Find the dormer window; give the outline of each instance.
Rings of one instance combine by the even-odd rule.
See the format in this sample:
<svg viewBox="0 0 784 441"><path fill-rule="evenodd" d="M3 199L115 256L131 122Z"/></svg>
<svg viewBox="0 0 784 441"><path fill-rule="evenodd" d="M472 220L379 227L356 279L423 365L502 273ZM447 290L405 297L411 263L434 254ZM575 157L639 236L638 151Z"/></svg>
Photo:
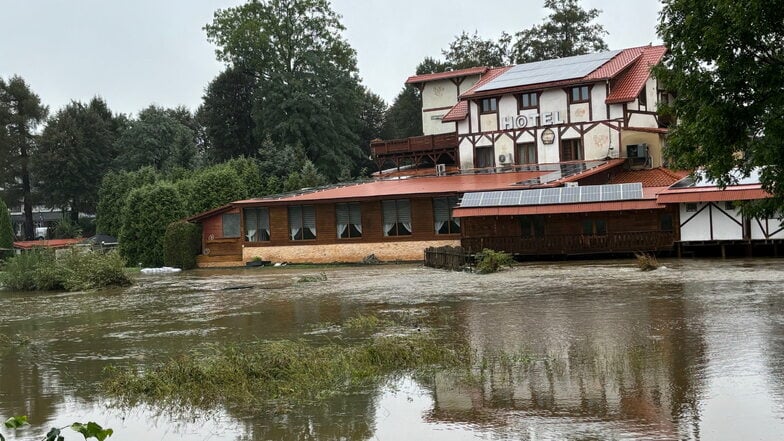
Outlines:
<svg viewBox="0 0 784 441"><path fill-rule="evenodd" d="M570 101L572 104L577 103L588 102L590 99L590 91L589 86L577 86L571 88Z"/></svg>
<svg viewBox="0 0 784 441"><path fill-rule="evenodd" d="M522 93L519 97L519 103L520 109L530 109L538 107L538 95L535 91L530 93Z"/></svg>
<svg viewBox="0 0 784 441"><path fill-rule="evenodd" d="M481 113L493 113L497 112L497 98L485 98L481 100Z"/></svg>

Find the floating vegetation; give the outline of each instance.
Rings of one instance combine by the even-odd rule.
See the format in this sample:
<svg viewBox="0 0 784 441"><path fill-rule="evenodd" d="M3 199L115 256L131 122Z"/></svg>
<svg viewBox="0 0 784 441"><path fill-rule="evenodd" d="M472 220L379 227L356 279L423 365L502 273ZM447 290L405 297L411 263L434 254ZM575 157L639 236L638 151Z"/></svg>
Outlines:
<svg viewBox="0 0 784 441"><path fill-rule="evenodd" d="M654 254L652 254L641 252L636 252L635 256L637 264L641 271L651 271L659 268L659 264Z"/></svg>
<svg viewBox="0 0 784 441"><path fill-rule="evenodd" d="M477 272L484 274L497 272L503 267L512 267L514 260L510 253L488 249L483 249L481 253L477 254L476 258L477 258L476 268Z"/></svg>
<svg viewBox="0 0 784 441"><path fill-rule="evenodd" d="M350 345L334 344L316 345L300 340L261 341L242 345L222 346L182 355L144 371L136 369L110 369L110 377L105 384L107 392L129 405L145 402L176 408L210 408L217 405L249 408L279 401L316 401L372 383L384 376L433 368L445 368L465 364L468 352L461 348L451 348L442 344L430 335L418 334L411 336L385 336Z"/></svg>
<svg viewBox="0 0 784 441"><path fill-rule="evenodd" d="M316 275L305 275L300 277L297 281L297 283L306 283L326 281L327 280L327 276L325 272L322 272Z"/></svg>

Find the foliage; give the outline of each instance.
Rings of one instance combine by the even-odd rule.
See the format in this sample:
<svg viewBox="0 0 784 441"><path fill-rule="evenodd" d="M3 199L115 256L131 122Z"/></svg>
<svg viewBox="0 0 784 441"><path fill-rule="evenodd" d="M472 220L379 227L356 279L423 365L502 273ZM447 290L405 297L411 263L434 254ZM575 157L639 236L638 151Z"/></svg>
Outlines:
<svg viewBox="0 0 784 441"><path fill-rule="evenodd" d="M115 237L119 237L124 218L123 211L128 194L134 189L148 184L152 184L159 180L161 176L150 166L131 172L126 171L110 172L104 176L98 193L99 197L96 215L96 228L99 233L107 234Z"/></svg>
<svg viewBox="0 0 784 441"><path fill-rule="evenodd" d="M95 422L82 423L78 422L74 422L69 426L58 428L51 428L44 437L44 441L63 441L65 437L61 434L64 429L69 428L74 431L83 435L84 439L95 438L99 441L104 441L113 434L113 430L109 428L105 429ZM7 429L16 429L23 426L29 425L27 416L17 416L7 419L4 424ZM6 440L0 433L0 441Z"/></svg>
<svg viewBox="0 0 784 441"><path fill-rule="evenodd" d="M74 101L60 110L48 120L41 136L38 150L33 159L33 171L37 189L41 196L41 200L49 206L70 208L73 222L78 219L78 213L94 213L98 199L98 189L101 179L112 164L117 154L115 143L122 125L122 119L114 117L103 100L96 97L86 104Z"/></svg>
<svg viewBox="0 0 784 441"><path fill-rule="evenodd" d="M420 92L417 88L410 84L404 86L396 97L386 113L381 133L383 139L402 139L413 136L420 136L423 134L422 117L422 101Z"/></svg>
<svg viewBox="0 0 784 441"><path fill-rule="evenodd" d="M0 198L0 249L4 248L9 249L13 248L14 234L10 213L4 201ZM0 260L3 256L3 251L0 251Z"/></svg>
<svg viewBox="0 0 784 441"><path fill-rule="evenodd" d="M149 184L132 190L128 195L123 212L123 223L119 237L121 254L130 262L147 266L161 266L163 262L163 240L166 228L170 223L180 219L185 216L184 204L174 185L166 182L161 182L154 184Z"/></svg>
<svg viewBox="0 0 784 441"><path fill-rule="evenodd" d="M314 282L325 281L327 280L327 276L325 272L322 272L317 275L305 275L298 278L297 282L300 283L309 283Z"/></svg>
<svg viewBox="0 0 784 441"><path fill-rule="evenodd" d="M52 290L61 290L76 291L101 288L112 286L124 286L130 284L130 280L124 272L125 261L116 253L112 252L104 254L87 250L72 249L66 252L57 259L53 250L42 249L29 251L13 257L7 260L0 276L0 284L9 289L21 291Z"/></svg>
<svg viewBox="0 0 784 441"><path fill-rule="evenodd" d="M128 122L128 126L122 133L117 142L117 148L119 154L115 161L118 168L126 170L136 170L145 166L150 166L160 171L169 171L179 167L190 169L195 165L196 151L196 135L190 124L190 116L184 114L182 109L165 109L153 105L139 112L138 117Z"/></svg>
<svg viewBox="0 0 784 441"><path fill-rule="evenodd" d="M179 221L169 224L166 230L164 238L164 265L167 266L180 268L184 270L191 269L196 267L196 257L199 253L201 244L201 231L200 226L195 224L184 221Z"/></svg>
<svg viewBox="0 0 784 441"><path fill-rule="evenodd" d="M609 50L603 39L603 35L607 33L602 25L592 23L602 11L593 8L586 11L579 5L578 0L545 0L544 6L552 11L542 24L517 33L511 51L512 58L516 64L565 57Z"/></svg>
<svg viewBox="0 0 784 441"><path fill-rule="evenodd" d="M174 407L187 407L208 408L218 405L237 407L257 408L273 400L298 401L317 401L338 393L344 393L385 376L408 371L420 371L437 366L457 366L469 358L465 347L447 347L429 333L418 333L413 335L382 336L349 344L309 344L303 341L286 340L215 346L208 350L184 354L169 361L141 371L115 369L106 384L107 393L120 397L127 403L149 402Z"/></svg>
<svg viewBox="0 0 784 441"><path fill-rule="evenodd" d="M34 226L32 217L33 191L30 170L30 157L34 155L37 146L36 129L44 120L48 112L47 107L41 104L40 99L20 76L13 76L7 82L0 77L0 195L8 203L12 204L19 200L23 201L25 220L24 236L26 240L34 240Z"/></svg>
<svg viewBox="0 0 784 441"><path fill-rule="evenodd" d="M670 0L664 2L658 32L669 51L665 56L663 65L654 74L675 97L671 107L664 109L677 115L677 120L670 130L666 152L675 167L690 169L701 167L709 178L717 180L722 185L731 184L737 176L730 174L735 168L746 174L754 167L761 167L762 186L775 197L768 200L766 214L770 215L784 205L784 92L782 85L784 74L784 53L781 42L784 37L784 11L779 3L756 0L733 2L714 0Z"/></svg>
<svg viewBox="0 0 784 441"><path fill-rule="evenodd" d="M283 185L283 191L293 191L306 188L318 187L327 183L327 179L322 175L319 172L313 164L313 163L307 160L299 171L294 171L288 175Z"/></svg>
<svg viewBox="0 0 784 441"><path fill-rule="evenodd" d="M214 79L207 87L202 104L197 113L197 117L206 130L207 142L206 158L213 163L223 162L232 158L241 156L252 157L257 155L260 142L257 138L255 132L255 124L253 120L253 99L257 83L253 73L239 67L229 66Z"/></svg>
<svg viewBox="0 0 784 441"><path fill-rule="evenodd" d="M246 187L234 169L226 166L216 166L205 170L195 175L187 187L188 195L182 199L186 210L186 215L191 215L224 205L233 201L247 198L249 195Z"/></svg>
<svg viewBox="0 0 784 441"><path fill-rule="evenodd" d="M53 237L57 239L72 238L82 237L82 230L79 224L73 221L69 218L61 218L57 223L54 229L53 233Z"/></svg>
<svg viewBox="0 0 784 441"><path fill-rule="evenodd" d="M361 155L357 133L360 125L359 112L362 94L357 73L355 52L342 37L343 26L327 0L260 0L217 11L211 24L204 26L208 39L218 46L217 55L220 60L254 73L258 86L254 95L253 119L256 125L256 133L268 135L277 145L300 145L304 147L309 158L323 174L333 179L340 173L341 166L354 163Z"/></svg>
<svg viewBox="0 0 784 441"><path fill-rule="evenodd" d="M370 145L371 141L381 137L384 125L387 106L383 99L365 87L364 92L364 97L361 103L360 112L360 127L358 132L363 159L357 165L358 168L372 166ZM342 181L347 179L338 179Z"/></svg>
<svg viewBox="0 0 784 441"><path fill-rule="evenodd" d="M510 64L509 48L511 36L503 32L498 40L487 39L487 40L481 38L476 31L471 35L464 31L451 42L448 49L442 51L448 66L452 69L457 70L480 66L494 67L505 66Z"/></svg>
<svg viewBox="0 0 784 441"><path fill-rule="evenodd" d="M650 254L642 252L636 252L635 256L637 264L641 271L651 271L656 269L660 266L654 254Z"/></svg>
<svg viewBox="0 0 784 441"><path fill-rule="evenodd" d="M503 267L511 267L514 262L513 258L509 253L496 251L489 249L483 249L481 253L477 256L478 260L476 266L477 272L484 274L497 272Z"/></svg>

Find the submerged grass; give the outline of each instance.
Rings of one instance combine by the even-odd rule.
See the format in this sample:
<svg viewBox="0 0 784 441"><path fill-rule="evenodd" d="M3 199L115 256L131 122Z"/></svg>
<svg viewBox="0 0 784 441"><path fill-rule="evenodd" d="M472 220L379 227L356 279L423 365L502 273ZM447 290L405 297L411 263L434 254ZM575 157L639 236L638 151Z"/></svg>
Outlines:
<svg viewBox="0 0 784 441"><path fill-rule="evenodd" d="M143 402L177 408L210 408L217 405L249 408L282 401L289 403L318 401L338 393L343 393L374 384L388 376L409 373L423 373L429 370L464 366L469 363L470 355L466 347L445 345L430 333L417 333L413 335L379 336L353 343L330 343L318 345L301 340L264 341L211 348L182 355L148 369L110 369L110 377L105 383L105 390L124 404L131 405ZM378 325L386 322L360 317L351 323L374 323Z"/></svg>

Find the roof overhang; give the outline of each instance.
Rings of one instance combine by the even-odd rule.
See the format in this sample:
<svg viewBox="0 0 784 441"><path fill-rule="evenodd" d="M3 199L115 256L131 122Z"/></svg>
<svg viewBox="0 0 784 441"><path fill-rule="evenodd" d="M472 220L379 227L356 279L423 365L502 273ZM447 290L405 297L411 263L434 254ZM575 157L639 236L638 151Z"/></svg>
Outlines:
<svg viewBox="0 0 784 441"><path fill-rule="evenodd" d="M737 187L729 187L722 189L717 187L701 188L700 187L672 190L660 193L658 197L658 201L663 204L672 203L708 202L723 201L757 200L771 197L771 195L759 186L741 186Z"/></svg>

